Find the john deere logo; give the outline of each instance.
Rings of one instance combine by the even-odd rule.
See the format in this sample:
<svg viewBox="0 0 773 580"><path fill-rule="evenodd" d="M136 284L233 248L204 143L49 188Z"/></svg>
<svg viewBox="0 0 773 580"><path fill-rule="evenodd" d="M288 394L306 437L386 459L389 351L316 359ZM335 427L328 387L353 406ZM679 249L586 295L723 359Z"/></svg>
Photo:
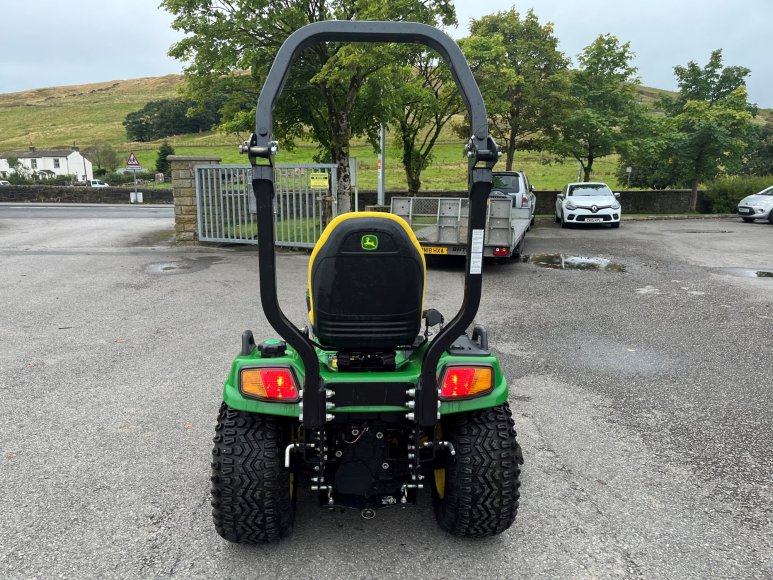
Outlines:
<svg viewBox="0 0 773 580"><path fill-rule="evenodd" d="M376 235L369 234L367 235L363 235L361 239L361 245L362 249L370 251L377 249L378 245L378 239Z"/></svg>

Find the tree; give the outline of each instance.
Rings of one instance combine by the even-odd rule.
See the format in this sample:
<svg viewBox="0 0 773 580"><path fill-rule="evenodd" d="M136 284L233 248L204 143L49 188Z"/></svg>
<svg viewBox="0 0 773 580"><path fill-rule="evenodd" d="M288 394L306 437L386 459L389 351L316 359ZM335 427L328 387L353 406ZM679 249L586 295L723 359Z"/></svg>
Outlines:
<svg viewBox="0 0 773 580"><path fill-rule="evenodd" d="M751 127L750 140L750 144L743 162L742 173L748 175L762 176L773 175L773 118L768 118L766 125L758 126L754 125Z"/></svg>
<svg viewBox="0 0 773 580"><path fill-rule="evenodd" d="M420 51L414 65L404 67L400 76L402 96L404 104L397 120L397 139L402 150L402 163L404 167L409 194L416 195L421 188L421 173L432 161L432 150L446 124L456 115L465 109L447 65L434 54L428 51Z"/></svg>
<svg viewBox="0 0 773 580"><path fill-rule="evenodd" d="M621 164L631 165L634 169L632 184L655 187L684 186L692 188L691 210L696 211L698 188L701 182L712 180L721 174L745 171L760 159L757 155L764 155L764 141L759 141L761 148L744 157L744 152L757 134L751 124L751 118L756 112L756 107L748 102L744 81L750 71L742 66L722 67L721 50L714 50L708 63L702 68L692 61L685 67L677 65L674 69L680 92L674 97L662 96L655 105L664 115L650 120L651 129L635 144L629 143L621 153Z"/></svg>
<svg viewBox="0 0 773 580"><path fill-rule="evenodd" d="M673 173L669 150L670 144L674 138L673 131L666 119L661 116L647 115L642 115L636 119L630 128L630 133L636 137L625 141L618 146L619 159L616 175L618 183L640 188L655 189L665 189L673 184ZM631 168L630 174L626 169Z"/></svg>
<svg viewBox="0 0 773 580"><path fill-rule="evenodd" d="M307 23L335 19L384 20L405 20L435 24L451 24L456 20L453 8L448 0L402 0L391 2L376 0L289 0L270 2L263 0L232 0L228 2L216 2L212 0L163 0L162 5L175 16L173 27L189 35L169 49L172 56L190 63L186 70L190 94L199 100L215 87L231 90L228 102L223 106L224 128L231 131L248 131L252 128L258 91L281 44L294 31ZM339 211L347 211L350 206L351 184L348 163L350 140L356 136L365 136L375 145L381 121L388 121L392 106L384 106L383 100L390 97L381 89L389 85L384 68L403 60L390 45L329 43L317 44L306 49L291 70L275 112L274 135L283 146L291 147L298 137L310 137L317 141L320 148L318 159L331 160L337 164Z"/></svg>
<svg viewBox="0 0 773 580"><path fill-rule="evenodd" d="M87 147L84 152L84 156L101 169L107 169L113 171L118 167L119 163L118 157L116 152L111 145L105 142L97 142Z"/></svg>
<svg viewBox="0 0 773 580"><path fill-rule="evenodd" d="M162 173L166 176L171 175L171 163L166 159L170 155L175 155L175 150L168 142L164 141L159 148L156 160L155 168L157 173Z"/></svg>
<svg viewBox="0 0 773 580"><path fill-rule="evenodd" d="M559 127L560 138L553 143L554 150L561 155L574 157L582 166L585 182L590 180L594 160L613 153L631 138L628 130L642 113L634 97L633 86L638 80L635 76L636 68L630 64L633 54L630 49L630 43L621 44L616 37L608 34L600 36L578 56L580 68L573 73L571 81L569 113L562 120Z"/></svg>
<svg viewBox="0 0 773 580"><path fill-rule="evenodd" d="M210 91L200 103L192 100L178 99L165 99L148 102L141 110L127 114L123 124L127 132L127 139L135 141L147 141L180 134L208 131L220 120L219 109L223 103L223 96L216 91Z"/></svg>
<svg viewBox="0 0 773 580"><path fill-rule="evenodd" d="M531 8L522 19L514 7L507 11L484 16L473 20L470 27L471 37L462 43L485 98L490 121L490 132L505 154L507 171L512 170L516 149L543 149L562 115L564 96L568 87L568 59L557 49L558 39L554 36L552 23L541 24Z"/></svg>

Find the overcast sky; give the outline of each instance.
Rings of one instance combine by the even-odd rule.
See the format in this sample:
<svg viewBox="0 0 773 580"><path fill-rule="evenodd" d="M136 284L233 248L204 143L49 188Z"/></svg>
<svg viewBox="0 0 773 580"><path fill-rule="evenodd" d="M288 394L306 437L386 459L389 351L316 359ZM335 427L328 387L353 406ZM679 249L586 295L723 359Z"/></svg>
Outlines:
<svg viewBox="0 0 773 580"><path fill-rule="evenodd" d="M467 35L468 20L481 16L476 10L483 8L489 13L515 6L522 14L532 7L541 22L553 21L560 49L576 63L576 55L599 34L610 33L631 43L642 84L658 88L676 89L673 67L693 60L705 66L712 49L723 48L724 65L740 65L752 69L747 83L751 101L764 108L773 108L773 50L770 46L769 28L773 20L773 0L634 0L625 3L620 0L529 0L515 3L511 0L455 0L460 27L450 33L456 38ZM74 0L67 2L48 0L0 0L0 92L15 92L33 88L107 81L182 72L182 64L166 56L169 46L181 36L169 27L173 17L157 7L160 0Z"/></svg>

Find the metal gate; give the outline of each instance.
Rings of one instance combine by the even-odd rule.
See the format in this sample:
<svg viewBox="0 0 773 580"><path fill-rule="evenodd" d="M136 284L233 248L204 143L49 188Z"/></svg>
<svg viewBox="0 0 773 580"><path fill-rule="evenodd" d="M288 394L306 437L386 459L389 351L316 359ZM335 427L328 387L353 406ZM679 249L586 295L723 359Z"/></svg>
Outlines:
<svg viewBox="0 0 773 580"><path fill-rule="evenodd" d="M274 209L275 224L274 239L277 246L312 248L316 242L325 226L337 214L337 177L336 166L332 164L276 165L275 170L275 186ZM250 165L200 165L195 167L195 185L198 215L199 240L209 242L220 242L246 244L257 244L257 232L256 205L252 190Z"/></svg>

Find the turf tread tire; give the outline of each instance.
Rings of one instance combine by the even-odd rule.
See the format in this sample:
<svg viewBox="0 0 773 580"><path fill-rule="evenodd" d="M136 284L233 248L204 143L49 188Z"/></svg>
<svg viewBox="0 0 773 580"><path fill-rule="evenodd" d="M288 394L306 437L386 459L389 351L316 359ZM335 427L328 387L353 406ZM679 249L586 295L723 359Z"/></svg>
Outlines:
<svg viewBox="0 0 773 580"><path fill-rule="evenodd" d="M212 455L212 514L217 533L228 541L245 544L258 544L275 542L289 535L293 529L295 508L290 489L290 472L284 465L284 449L289 442L291 426L287 418L236 411L223 403L219 411Z"/></svg>
<svg viewBox="0 0 773 580"><path fill-rule="evenodd" d="M517 441L511 412L508 403L493 408L450 416L442 422L443 438L453 444L456 454L448 463L445 469L445 486L443 499L434 489L435 511L439 526L454 535L464 537L486 537L502 533L513 524L518 511L520 494L520 467L523 463L523 454Z"/></svg>

